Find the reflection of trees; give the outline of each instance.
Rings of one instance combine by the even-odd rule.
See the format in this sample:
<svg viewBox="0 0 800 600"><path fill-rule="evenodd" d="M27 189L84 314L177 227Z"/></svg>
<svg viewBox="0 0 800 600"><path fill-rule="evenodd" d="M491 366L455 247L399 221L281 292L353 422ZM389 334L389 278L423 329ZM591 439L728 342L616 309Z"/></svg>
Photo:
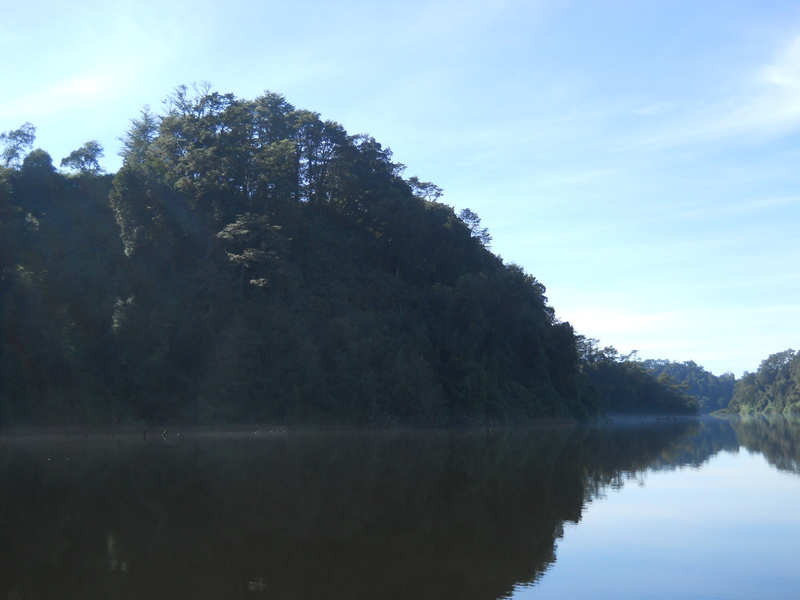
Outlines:
<svg viewBox="0 0 800 600"><path fill-rule="evenodd" d="M585 472L584 481L586 501L602 495L604 490L609 487L619 490L628 480L638 478L646 471L672 462L675 448L682 446L686 440L697 428L694 420L682 420L662 422L656 421L622 420L612 428L605 427L593 428L585 430L585 438L579 446L583 455L581 461Z"/></svg>
<svg viewBox="0 0 800 600"><path fill-rule="evenodd" d="M732 420L731 424L742 445L750 451L763 454L770 464L783 471L800 474L800 417L796 416L768 415L761 415Z"/></svg>
<svg viewBox="0 0 800 600"><path fill-rule="evenodd" d="M733 430L728 421L708 417L698 420L687 435L669 447L658 461L652 465L651 469L672 469L680 467L700 467L720 451L737 452L739 447L739 443Z"/></svg>
<svg viewBox="0 0 800 600"><path fill-rule="evenodd" d="M469 598L490 600L509 594L515 584L535 581L554 559L555 542L565 521L579 521L585 501L665 460L688 434L698 433L688 422L651 423L645 427L575 428L486 432L342 433L271 436L184 436L182 441L146 443L140 438L0 444L0 539L0 598L18 597L219 598L257 597L292 598Z"/></svg>

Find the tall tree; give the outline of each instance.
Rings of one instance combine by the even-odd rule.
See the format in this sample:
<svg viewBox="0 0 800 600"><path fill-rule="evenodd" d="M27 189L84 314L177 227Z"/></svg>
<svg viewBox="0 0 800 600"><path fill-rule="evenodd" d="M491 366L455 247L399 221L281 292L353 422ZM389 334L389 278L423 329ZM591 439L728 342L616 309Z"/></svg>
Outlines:
<svg viewBox="0 0 800 600"><path fill-rule="evenodd" d="M123 147L120 153L125 163L144 163L148 158L152 143L158 134L159 124L159 118L151 110L149 106L145 106L142 110L139 118L131 119L131 124L124 137L120 138L123 144Z"/></svg>
<svg viewBox="0 0 800 600"><path fill-rule="evenodd" d="M98 175L104 172L104 169L100 166L99 161L104 155L102 146L95 140L91 140L72 152L66 157L61 160L60 166L75 170L82 174Z"/></svg>
<svg viewBox="0 0 800 600"><path fill-rule="evenodd" d="M11 131L0 133L0 144L5 146L0 156L3 161L3 165L8 168L12 168L20 166L25 156L25 152L31 149L35 140L36 128L29 122L25 122L19 129Z"/></svg>
<svg viewBox="0 0 800 600"><path fill-rule="evenodd" d="M483 246L487 248L490 246L492 238L487 228L481 228L481 219L475 212L468 208L464 208L459 212L459 216L464 223L466 223L472 234Z"/></svg>

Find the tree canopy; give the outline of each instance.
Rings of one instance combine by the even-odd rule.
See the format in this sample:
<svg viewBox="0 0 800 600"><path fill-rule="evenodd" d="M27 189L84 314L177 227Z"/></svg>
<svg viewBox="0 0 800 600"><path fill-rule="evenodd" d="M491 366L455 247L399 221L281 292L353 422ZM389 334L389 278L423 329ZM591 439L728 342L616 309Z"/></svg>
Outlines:
<svg viewBox="0 0 800 600"><path fill-rule="evenodd" d="M103 157L103 148L95 139L86 143L78 149L72 152L66 157L62 159L60 165L77 171L84 174L101 174L103 170L98 161Z"/></svg>
<svg viewBox="0 0 800 600"><path fill-rule="evenodd" d="M3 166L9 168L19 166L24 156L25 152L33 146L35 139L36 128L30 123L26 121L19 129L11 131L0 133L0 142L4 147L0 157L3 161Z"/></svg>

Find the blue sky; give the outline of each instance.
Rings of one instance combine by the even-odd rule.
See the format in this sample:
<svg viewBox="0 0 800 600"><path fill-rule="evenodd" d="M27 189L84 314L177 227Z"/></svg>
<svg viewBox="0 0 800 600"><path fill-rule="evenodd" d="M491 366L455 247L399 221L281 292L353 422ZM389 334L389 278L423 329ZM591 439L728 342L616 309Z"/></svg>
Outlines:
<svg viewBox="0 0 800 600"><path fill-rule="evenodd" d="M0 22L0 131L12 130L29 120L37 127L37 145L51 153L55 163L88 140L97 139L106 148L105 168L117 170L119 138L145 104L157 110L176 85L209 80L215 90L251 99L268 90L284 94L289 102L342 124L351 133L370 133L414 174L445 189L442 202L476 211L493 234L493 252L519 264L545 284L556 313L583 334L644 358L696 361L715 373L753 371L767 355L800 345L800 138L800 4L793 1L571 0L371 0L226 0L102 0L48 1L6 2Z"/></svg>

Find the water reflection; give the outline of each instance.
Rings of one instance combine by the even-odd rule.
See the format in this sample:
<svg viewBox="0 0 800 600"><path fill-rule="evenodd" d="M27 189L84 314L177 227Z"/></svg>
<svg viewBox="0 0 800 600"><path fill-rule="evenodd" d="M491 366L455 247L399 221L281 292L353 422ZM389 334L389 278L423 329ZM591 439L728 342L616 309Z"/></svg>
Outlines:
<svg viewBox="0 0 800 600"><path fill-rule="evenodd" d="M731 425L742 445L751 452L761 453L767 458L768 462L779 470L796 474L800 474L800 417L789 418L775 415L771 416L750 417L731 421Z"/></svg>
<svg viewBox="0 0 800 600"><path fill-rule="evenodd" d="M735 450L740 444L764 452L777 467L797 472L797 423L667 421L592 427L483 432L388 432L267 435L225 435L191 434L147 441L138 435L27 440L4 437L0 450L0 599L68 597L173 598L455 598L490 600L508 596L517 584L535 581L555 559L555 543L567 521L578 522L586 502L650 470L701 464L721 449Z"/></svg>

